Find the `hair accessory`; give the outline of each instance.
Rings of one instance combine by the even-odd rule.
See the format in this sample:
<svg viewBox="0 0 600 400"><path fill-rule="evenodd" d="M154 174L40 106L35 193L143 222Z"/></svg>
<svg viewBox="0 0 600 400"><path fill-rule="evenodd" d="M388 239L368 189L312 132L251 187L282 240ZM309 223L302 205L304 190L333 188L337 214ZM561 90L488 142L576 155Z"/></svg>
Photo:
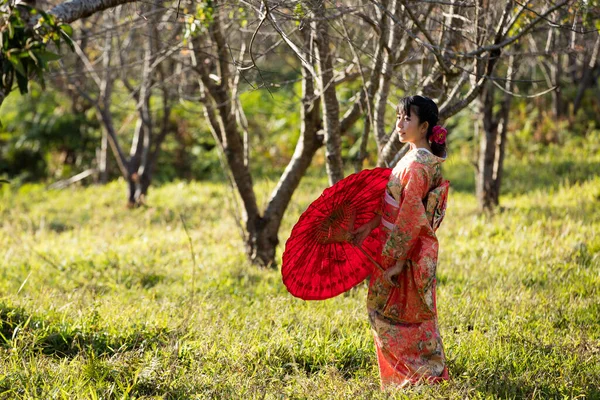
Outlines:
<svg viewBox="0 0 600 400"><path fill-rule="evenodd" d="M433 134L431 141L441 145L446 143L447 130L441 126L439 125L435 125L432 130Z"/></svg>

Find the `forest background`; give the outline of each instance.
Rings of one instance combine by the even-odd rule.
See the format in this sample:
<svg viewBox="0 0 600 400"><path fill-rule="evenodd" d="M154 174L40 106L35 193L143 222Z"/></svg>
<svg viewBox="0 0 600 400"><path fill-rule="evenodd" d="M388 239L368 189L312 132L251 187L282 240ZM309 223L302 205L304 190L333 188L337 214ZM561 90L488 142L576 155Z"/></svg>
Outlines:
<svg viewBox="0 0 600 400"><path fill-rule="evenodd" d="M391 396L454 397L599 397L600 311L597 300L599 281L600 116L599 6L597 1L529 2L448 1L290 2L127 2L112 1L64 2L3 2L0 152L2 268L0 389L7 398L20 397L277 397L386 397L378 391L376 363L364 308L365 287L325 303L303 303L286 294L277 271L285 241L298 215L326 186L359 169L394 164L403 153L394 131L395 103L406 94L424 94L436 99L449 134L449 157L443 172L452 183L450 208L442 230L439 278L440 320L453 381L436 388L420 387Z"/></svg>

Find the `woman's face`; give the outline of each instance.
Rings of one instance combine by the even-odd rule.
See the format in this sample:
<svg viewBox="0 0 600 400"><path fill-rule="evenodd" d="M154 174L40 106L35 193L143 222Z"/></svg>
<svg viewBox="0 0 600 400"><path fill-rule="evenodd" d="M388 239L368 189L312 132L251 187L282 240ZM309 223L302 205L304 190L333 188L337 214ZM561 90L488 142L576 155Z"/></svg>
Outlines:
<svg viewBox="0 0 600 400"><path fill-rule="evenodd" d="M420 142L427 139L426 138L428 122L420 123L417 113L414 107L411 107L410 117L403 112L397 113L396 127L398 131L400 142L405 143L409 142L412 143Z"/></svg>

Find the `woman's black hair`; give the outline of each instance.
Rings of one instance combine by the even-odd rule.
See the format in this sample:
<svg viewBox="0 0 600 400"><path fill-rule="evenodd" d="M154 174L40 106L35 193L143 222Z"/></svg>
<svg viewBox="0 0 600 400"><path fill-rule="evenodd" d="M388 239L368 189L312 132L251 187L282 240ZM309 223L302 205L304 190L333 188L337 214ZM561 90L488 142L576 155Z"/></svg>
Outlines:
<svg viewBox="0 0 600 400"><path fill-rule="evenodd" d="M428 123L428 129L426 137L429 142L433 154L439 157L446 157L446 144L439 144L431 141L434 126L438 123L438 108L434 101L427 97L416 95L413 96L408 96L401 99L397 106L396 112L399 113L403 112L406 116L410 117L411 113L411 106L415 110L420 123L427 121Z"/></svg>

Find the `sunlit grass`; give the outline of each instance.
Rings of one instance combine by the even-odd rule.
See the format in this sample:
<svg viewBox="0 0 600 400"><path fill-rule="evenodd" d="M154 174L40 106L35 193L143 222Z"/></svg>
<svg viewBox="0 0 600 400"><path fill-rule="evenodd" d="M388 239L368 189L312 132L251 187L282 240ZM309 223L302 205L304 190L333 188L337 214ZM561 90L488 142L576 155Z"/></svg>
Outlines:
<svg viewBox="0 0 600 400"><path fill-rule="evenodd" d="M473 171L467 160L449 159L445 171L453 185L447 216L439 231L440 244L438 300L439 319L452 380L436 387L421 386L391 393L380 392L374 348L365 310L366 286L325 302L304 302L288 295L276 270L260 270L247 263L232 210L235 205L225 185L212 182L174 183L151 189L149 206L129 211L124 206L124 183L114 182L105 187L71 188L56 193L32 184L17 188L4 185L0 191L0 398L117 398L126 397L205 398L547 398L600 398L600 235L600 198L599 153L576 149L540 151L527 160L508 159L501 210L492 216L477 215L475 198L468 189L473 186ZM279 236L283 245L301 211L323 188L326 181L315 174L303 181L288 210ZM259 202L264 202L275 182L267 181L257 183ZM188 227L196 258L194 263L181 218Z"/></svg>

